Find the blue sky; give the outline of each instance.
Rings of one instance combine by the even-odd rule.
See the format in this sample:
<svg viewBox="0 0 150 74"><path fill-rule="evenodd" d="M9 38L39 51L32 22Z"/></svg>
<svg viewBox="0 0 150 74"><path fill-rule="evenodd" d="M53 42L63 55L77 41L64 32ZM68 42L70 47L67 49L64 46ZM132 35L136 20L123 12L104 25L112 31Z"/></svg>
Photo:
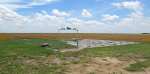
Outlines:
<svg viewBox="0 0 150 74"><path fill-rule="evenodd" d="M59 1L58 1L50 3L44 4L45 5L34 6L30 8L20 8L16 11L20 14L25 15L31 15L37 12L41 12L41 10L44 10L50 13L52 9L58 9L64 11L73 11L71 12L75 14L73 15L79 16L81 11L83 10L81 9L87 9L91 11L94 15L95 16L100 16L102 14L106 14L104 13L111 14L117 14L121 16L124 16L130 13L131 12L133 11L131 10L125 9L127 10L121 9L114 9L116 8L112 7L112 3L118 2L122 2L124 0L61 0ZM144 4L144 6L143 6L145 15L148 15L149 17L150 13L149 15L150 11L149 9L150 5L150 1L148 0L138 0ZM24 0L21 2L28 3L32 1L33 0ZM135 0L125 0L128 1L137 1Z"/></svg>
<svg viewBox="0 0 150 74"><path fill-rule="evenodd" d="M81 30L81 32L112 32L131 33L146 32L150 32L148 28L149 27L150 28L149 24L150 22L148 21L150 18L150 0L7 0L3 1L0 1L0 9L1 7L0 13L6 12L5 15L1 15L0 19L3 19L1 24L9 24L7 25L1 25L4 26L0 28L0 32L17 32L15 31L24 32L56 32L58 26L63 26L59 24L61 24L78 23ZM11 23L13 28L9 30L5 30L10 26L10 21L6 20L6 16L8 20L13 20ZM41 30L43 29L47 29L47 27L53 27L56 29L54 30ZM93 27L93 30L85 29L85 26L89 28ZM40 30L33 28L36 27L41 27L41 29ZM37 23L45 23L49 25L39 24ZM16 19L17 18L22 19L19 21ZM11 18L12 16L17 17L15 18ZM58 21L57 21L53 19L58 19ZM42 17L38 19L37 20L38 17ZM146 29L140 29L142 28L140 27L144 28ZM133 27L137 27L138 28L133 28ZM59 21L60 23L57 22ZM33 25L36 24L38 25Z"/></svg>

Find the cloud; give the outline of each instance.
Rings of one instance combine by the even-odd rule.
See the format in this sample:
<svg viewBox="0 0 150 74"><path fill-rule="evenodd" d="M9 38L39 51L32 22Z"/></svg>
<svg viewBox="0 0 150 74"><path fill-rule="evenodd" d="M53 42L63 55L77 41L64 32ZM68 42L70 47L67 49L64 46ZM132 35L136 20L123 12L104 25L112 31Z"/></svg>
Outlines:
<svg viewBox="0 0 150 74"><path fill-rule="evenodd" d="M70 18L66 21L72 23L76 25L77 25L77 26L79 30L79 32L86 33L110 33L112 31L111 26L108 25L102 22L94 20L84 20L77 18Z"/></svg>
<svg viewBox="0 0 150 74"><path fill-rule="evenodd" d="M16 13L16 12L5 7L3 9L1 6L0 10L0 14L2 14L2 16L0 18L1 19L3 20L0 20L1 23L0 24L1 28L0 26L0 32L9 32L14 33L18 32L27 33L34 33L32 32L41 33L48 33L53 32L53 33L57 32L57 31L59 28L65 26L63 25L67 25L74 26L72 25L70 24L72 23L77 25L81 33L82 32L105 32L103 31L108 32L105 30L110 30L106 28L108 27L107 26L103 26L106 24L93 20L86 21L81 19L75 18L71 18L57 17L53 15L48 15L50 14L45 13L45 11L42 11L42 13L37 13L31 16L22 16ZM89 31L89 28L93 28L91 29ZM7 17L7 19L5 18L2 17Z"/></svg>
<svg viewBox="0 0 150 74"><path fill-rule="evenodd" d="M91 17L92 16L91 12L86 9L83 9L81 15L84 17Z"/></svg>
<svg viewBox="0 0 150 74"><path fill-rule="evenodd" d="M107 14L103 15L102 21L113 21L119 19L119 16L115 15L112 15Z"/></svg>
<svg viewBox="0 0 150 74"><path fill-rule="evenodd" d="M8 8L4 6L0 6L0 23L1 21L0 26L1 26L0 28L0 32L6 32L4 33L9 32L14 33L18 32L17 33L23 32L21 33L30 33L34 32L39 33L57 32L57 30L59 27L60 26L64 23L65 23L65 21L64 17L58 17L51 15L47 14L46 11L42 11L42 13L36 13L33 15L27 16L23 16L10 9L8 9Z"/></svg>
<svg viewBox="0 0 150 74"><path fill-rule="evenodd" d="M1 0L0 3L0 5L4 6L10 9L15 10L19 8L26 8L28 6L26 4L28 3L25 3L20 0Z"/></svg>
<svg viewBox="0 0 150 74"><path fill-rule="evenodd" d="M19 0L0 0L0 4L18 4L23 1Z"/></svg>
<svg viewBox="0 0 150 74"><path fill-rule="evenodd" d="M10 22L14 20L19 20L17 21L21 20L23 18L23 16L18 14L14 11L7 8L8 7L0 6L0 16L1 20L8 21ZM20 19L20 18L21 18L21 19Z"/></svg>
<svg viewBox="0 0 150 74"><path fill-rule="evenodd" d="M135 10L141 10L143 7L142 3L138 1L125 1L123 2L117 3L113 3L112 5L119 8L123 8Z"/></svg>
<svg viewBox="0 0 150 74"><path fill-rule="evenodd" d="M16 32L19 28L21 25L22 24L24 23L25 17L16 13L16 12L12 10L7 8L8 7L2 6L0 6L0 23L1 21L0 26L1 26L0 29L1 32Z"/></svg>
<svg viewBox="0 0 150 74"><path fill-rule="evenodd" d="M150 32L150 30L147 29L150 27L149 23L150 23L148 20L150 20L150 18L146 16L143 15L145 14L141 11L143 8L143 4L139 1L135 0L137 1L126 1L118 3L113 3L112 5L116 7L121 8L133 10L134 11L130 13L127 17L119 19L120 20L116 22L118 23L114 23L116 24L112 27L114 30L114 32L119 32L134 33L139 33L146 32Z"/></svg>
<svg viewBox="0 0 150 74"><path fill-rule="evenodd" d="M34 6L39 6L49 4L51 3L61 1L59 0L36 0L26 1L26 2L22 0L1 0L0 3L0 5L2 5L9 8L9 9L16 10L20 8L30 8Z"/></svg>
<svg viewBox="0 0 150 74"><path fill-rule="evenodd" d="M50 3L60 1L58 0L32 0L32 2L27 5L30 6L36 6L48 4Z"/></svg>
<svg viewBox="0 0 150 74"><path fill-rule="evenodd" d="M70 16L72 14L62 11L57 10L59 9L53 9L51 13L55 16L59 17L66 16Z"/></svg>
<svg viewBox="0 0 150 74"><path fill-rule="evenodd" d="M150 17L147 17L142 14L144 13L138 12L133 12L126 17L124 18L120 18L117 22L116 24L110 23L114 25L112 25L108 24L107 21L90 20L86 20L73 17L71 17L65 18L64 16L60 17L56 17L58 16L48 14L46 11L42 11L42 13L35 13L34 15L26 16L21 15L17 13L16 12L16 11L10 9L4 6L0 6L0 32L9 32L14 33L18 32L27 33L55 33L59 31L57 31L60 27L64 27L64 25L74 26L70 23L76 24L80 32L87 33L85 32L94 33L137 33L146 32L150 32L150 24L149 26L150 21ZM115 18L115 19L119 18L114 15L108 15L106 16L110 18L108 19L109 21L111 16L111 20Z"/></svg>
<svg viewBox="0 0 150 74"><path fill-rule="evenodd" d="M150 32L150 30L147 28L150 28L149 22L150 23L148 20L150 20L150 17L147 17L142 14L143 13L136 12L132 12L132 13L128 15L128 17L122 19L117 23L118 24L114 26L114 28L117 27L116 30L113 31L119 32L134 33L135 33Z"/></svg>

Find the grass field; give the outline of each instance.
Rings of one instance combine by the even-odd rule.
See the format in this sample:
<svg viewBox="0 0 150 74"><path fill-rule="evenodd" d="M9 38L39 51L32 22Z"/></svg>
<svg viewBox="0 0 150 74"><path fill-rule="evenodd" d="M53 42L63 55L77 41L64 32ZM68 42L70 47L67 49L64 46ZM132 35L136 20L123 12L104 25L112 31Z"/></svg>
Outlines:
<svg viewBox="0 0 150 74"><path fill-rule="evenodd" d="M53 38L55 39L53 40L52 41L53 36L42 36L38 38L38 36L28 36L30 35L25 36L9 34L1 35L0 46L0 74L69 74L67 70L68 70L69 66L73 64L77 65L78 64L82 64L88 61L90 57L91 58L100 57L100 58L107 57L114 57L121 60L126 60L126 59L130 60L134 60L135 62L130 64L126 67L123 68L124 70L134 72L140 72L150 67L150 48L149 35L144 36L142 35L128 35L126 36L131 36L128 40L132 39L132 37L136 37L134 38L138 40L134 40L134 39L131 41L142 41L138 44L134 44L122 46L99 47L95 48L87 48L83 50L75 52L67 52L61 53L63 52L57 52L53 50L55 49L72 48L73 46L67 44L61 40L57 40L62 37ZM46 42L50 44L50 46L46 48L44 48L40 47L40 44L44 42ZM75 61L77 60L66 61L66 57L80 58L79 59L81 60ZM107 35L109 36L105 39L113 40L117 39L115 35ZM129 37L122 38L120 38L125 36L119 35L118 36L118 37L121 36L118 40L125 40ZM88 34L91 35L87 37L91 38L94 38L94 36L92 34ZM90 74L96 74L98 73L90 72L92 73L87 73ZM95 38L96 39L102 35L98 35L100 36L94 35L98 37ZM83 35L83 39L85 37L87 35ZM71 37L68 35L70 39L71 39L72 35ZM145 59L141 61L140 62L141 59ZM147 40L146 42L143 41ZM111 38L115 37L114 38L114 39ZM142 40L139 39L143 38L142 39ZM3 40L2 38L3 35ZM101 38L104 39L106 38Z"/></svg>
<svg viewBox="0 0 150 74"><path fill-rule="evenodd" d="M52 66L46 66L42 64L38 66L31 65L27 64L24 64L25 60L34 59L40 60L43 61L42 59L44 59L48 56L51 55L55 55L53 49L67 48L71 48L72 47L71 45L67 45L65 42L56 40L39 39L14 39L12 40L4 40L0 41L0 74L38 74L36 73L41 74L49 74L49 72L51 73L51 67L54 67ZM44 48L40 47L40 44L43 42L48 42L50 46L48 48ZM54 69L56 67L55 65ZM53 74L53 71L52 73Z"/></svg>

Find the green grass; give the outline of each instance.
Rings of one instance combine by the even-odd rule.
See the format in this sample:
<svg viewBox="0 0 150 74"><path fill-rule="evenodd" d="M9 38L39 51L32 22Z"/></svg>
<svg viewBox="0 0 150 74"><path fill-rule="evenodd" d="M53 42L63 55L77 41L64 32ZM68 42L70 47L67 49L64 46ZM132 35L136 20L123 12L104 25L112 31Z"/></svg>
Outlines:
<svg viewBox="0 0 150 74"><path fill-rule="evenodd" d="M150 67L150 43L146 42L148 43L143 43L131 45L121 46L104 47L102 48L92 48L81 51L80 54L87 56L93 57L97 56L102 57L109 57L107 56L111 57L115 57L119 58L121 57L133 59L135 60L140 59L145 59L145 61L137 61L136 63L130 64L127 68L126 66L125 70L134 72L137 71L144 71L144 69Z"/></svg>
<svg viewBox="0 0 150 74"><path fill-rule="evenodd" d="M108 56L113 57L128 57L126 56L133 57L146 58L150 58L150 53L149 55L150 51L150 43L140 43L138 44L134 44L121 46L117 46L103 47L92 48L88 48L82 51L80 51L80 55L81 54L88 56L98 56L103 57L104 55L104 57Z"/></svg>
<svg viewBox="0 0 150 74"><path fill-rule="evenodd" d="M60 73L63 68L59 67L61 66L53 65L47 65L40 63L39 62L38 66L23 63L27 60L33 59L37 61L41 60L42 61L46 60L45 58L50 55L54 55L56 53L52 50L54 49L67 48L71 48L72 46L65 43L65 42L58 40L39 39L19 39L15 40L6 40L0 41L0 74L60 74ZM50 46L48 47L40 47L41 42L42 43L45 42L49 43Z"/></svg>
<svg viewBox="0 0 150 74"><path fill-rule="evenodd" d="M138 62L130 65L126 68L125 69L129 71L143 71L144 68L150 67L150 42L141 42L143 43L135 44L128 45L122 46L115 46L105 47L89 48L83 50L78 52L70 52L62 53L61 57L72 56L76 57L81 56L85 58L86 57L112 57L121 58L128 59L132 59ZM141 62L140 62L136 59L145 59L145 61Z"/></svg>
<svg viewBox="0 0 150 74"><path fill-rule="evenodd" d="M40 39L18 39L16 40L6 40L0 41L0 74L63 74L67 68L62 64L60 65L47 64L43 64L44 60L45 61L49 55L54 55L63 60L64 57L80 57L81 59L81 61L87 60L88 57L115 57L117 58L126 57L124 58L128 57L133 59L137 59L141 58L142 59L146 59L146 60L141 62L137 61L137 63L132 64L125 68L125 70L132 71L143 71L144 69L145 68L150 67L150 42L144 42L137 44L121 46L100 47L94 48L89 48L82 50L78 52L71 52L59 53L61 52L56 53L52 50L55 49L70 48L74 46L69 45L64 42L60 40L56 40ZM27 60L31 60L33 59L38 62L40 61L40 63L36 63L36 65L32 64L27 64L23 62ZM46 42L50 44L50 46L45 48L39 46L41 43ZM79 62L74 62L77 63Z"/></svg>
<svg viewBox="0 0 150 74"><path fill-rule="evenodd" d="M134 44L119 46L115 46L101 47L91 48L87 48L78 52L69 52L63 53L63 56L80 56L95 57L135 57L144 58L148 58L149 60L150 56L150 53L149 55L150 51L150 42L145 43L143 42L144 43Z"/></svg>
<svg viewBox="0 0 150 74"><path fill-rule="evenodd" d="M9 56L13 55L30 56L28 55L33 56L38 56L36 55L40 56L45 55L43 56L50 54L54 53L53 52L53 49L69 48L74 47L70 45L69 45L62 41L56 40L39 39L29 39L25 40L23 39L19 39L17 40L10 40L0 41L0 56ZM46 42L49 43L49 47L46 48L40 47L40 43L41 44Z"/></svg>
<svg viewBox="0 0 150 74"><path fill-rule="evenodd" d="M125 70L134 72L137 71L144 71L144 69L150 67L150 59L140 62L137 62L133 64L130 64L127 68L126 66Z"/></svg>

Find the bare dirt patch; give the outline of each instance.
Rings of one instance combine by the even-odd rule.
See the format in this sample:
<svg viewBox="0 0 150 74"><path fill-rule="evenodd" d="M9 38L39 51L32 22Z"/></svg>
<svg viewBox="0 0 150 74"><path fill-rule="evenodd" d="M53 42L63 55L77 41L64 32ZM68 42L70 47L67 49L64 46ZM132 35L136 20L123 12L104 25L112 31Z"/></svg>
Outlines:
<svg viewBox="0 0 150 74"><path fill-rule="evenodd" d="M96 58L91 58L88 62L80 64L72 64L67 66L68 68L68 72L67 70L66 74L149 74L150 72L150 70L148 69L144 71L146 72L129 72L124 70L123 68L124 68L130 64L132 63L136 63L135 62L134 60L121 61L115 58L112 58L108 57L104 58L94 57Z"/></svg>
<svg viewBox="0 0 150 74"><path fill-rule="evenodd" d="M45 65L54 64L58 65L62 64L62 60L61 60L55 56L54 55L50 55L47 57L40 57L35 59L35 58L30 59L32 58L28 59L30 58L24 60L23 63L29 65L39 66L40 64Z"/></svg>

